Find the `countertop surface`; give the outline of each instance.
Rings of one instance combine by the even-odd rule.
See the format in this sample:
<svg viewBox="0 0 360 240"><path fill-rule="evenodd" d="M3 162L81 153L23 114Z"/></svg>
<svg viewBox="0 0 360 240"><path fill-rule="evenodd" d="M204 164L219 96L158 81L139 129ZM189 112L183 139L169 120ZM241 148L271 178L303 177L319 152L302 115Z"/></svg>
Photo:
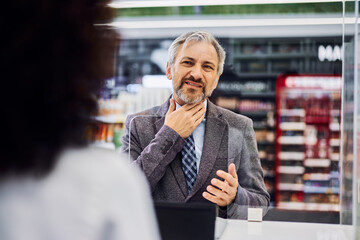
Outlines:
<svg viewBox="0 0 360 240"><path fill-rule="evenodd" d="M308 223L282 222L271 221L253 222L249 222L245 220L227 220L218 218L216 222L216 239L225 240L235 239L248 240L255 240L259 239L264 240L334 240L354 240L353 234L354 228L350 225L330 224Z"/></svg>

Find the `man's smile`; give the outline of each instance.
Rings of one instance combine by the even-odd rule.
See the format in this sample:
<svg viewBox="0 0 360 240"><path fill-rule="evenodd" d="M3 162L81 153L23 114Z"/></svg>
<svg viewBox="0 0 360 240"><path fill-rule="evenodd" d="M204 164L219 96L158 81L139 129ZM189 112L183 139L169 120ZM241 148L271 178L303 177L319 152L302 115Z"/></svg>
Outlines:
<svg viewBox="0 0 360 240"><path fill-rule="evenodd" d="M185 84L187 84L187 86L198 89L203 87L202 84L188 80L187 81L186 79Z"/></svg>

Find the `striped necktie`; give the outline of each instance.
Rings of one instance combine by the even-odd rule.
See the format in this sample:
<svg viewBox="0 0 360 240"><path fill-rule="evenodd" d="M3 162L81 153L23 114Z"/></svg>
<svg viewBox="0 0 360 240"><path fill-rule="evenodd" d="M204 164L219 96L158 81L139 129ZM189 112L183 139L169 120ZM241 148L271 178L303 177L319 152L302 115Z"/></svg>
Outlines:
<svg viewBox="0 0 360 240"><path fill-rule="evenodd" d="M187 138L185 139L186 143L181 152L182 156L182 169L184 173L187 186L188 193L190 192L196 180L197 176L196 160L195 147L194 139L192 134Z"/></svg>

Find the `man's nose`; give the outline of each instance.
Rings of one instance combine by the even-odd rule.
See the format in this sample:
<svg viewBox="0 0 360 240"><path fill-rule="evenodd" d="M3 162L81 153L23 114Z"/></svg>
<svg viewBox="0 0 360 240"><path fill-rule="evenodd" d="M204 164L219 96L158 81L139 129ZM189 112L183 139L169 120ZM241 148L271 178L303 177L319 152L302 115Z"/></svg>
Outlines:
<svg viewBox="0 0 360 240"><path fill-rule="evenodd" d="M191 74L194 78L196 80L201 80L202 75L202 71L201 66L197 65L194 65L192 70Z"/></svg>

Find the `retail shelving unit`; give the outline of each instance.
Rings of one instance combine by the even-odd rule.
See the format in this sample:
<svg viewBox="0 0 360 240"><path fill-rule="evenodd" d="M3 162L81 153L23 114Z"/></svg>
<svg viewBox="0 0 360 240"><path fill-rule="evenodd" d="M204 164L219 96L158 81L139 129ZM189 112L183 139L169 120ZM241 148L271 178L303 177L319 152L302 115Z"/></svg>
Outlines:
<svg viewBox="0 0 360 240"><path fill-rule="evenodd" d="M277 136L276 147L276 207L283 209L329 211L339 211L339 156L340 136L339 132L340 126L340 88L341 80L340 76L320 75L283 75L278 77L276 89L276 132Z"/></svg>
<svg viewBox="0 0 360 240"><path fill-rule="evenodd" d="M123 130L126 117L122 112L119 107L118 100L114 99L110 99L106 100L101 99L99 102L99 110L98 115L93 118L94 122L96 126L96 132L91 132L89 138L93 140L93 144L100 147L104 148L113 149L119 148L121 145L121 135Z"/></svg>
<svg viewBox="0 0 360 240"><path fill-rule="evenodd" d="M273 74L278 74L292 70L298 72L310 73L311 72L323 72L322 68L327 69L330 62L318 62L318 48L321 44L318 40L306 38L303 39L286 39L288 40L271 39L252 41L243 40L234 42L233 47L234 53L232 58L232 62L237 72L242 73Z"/></svg>

